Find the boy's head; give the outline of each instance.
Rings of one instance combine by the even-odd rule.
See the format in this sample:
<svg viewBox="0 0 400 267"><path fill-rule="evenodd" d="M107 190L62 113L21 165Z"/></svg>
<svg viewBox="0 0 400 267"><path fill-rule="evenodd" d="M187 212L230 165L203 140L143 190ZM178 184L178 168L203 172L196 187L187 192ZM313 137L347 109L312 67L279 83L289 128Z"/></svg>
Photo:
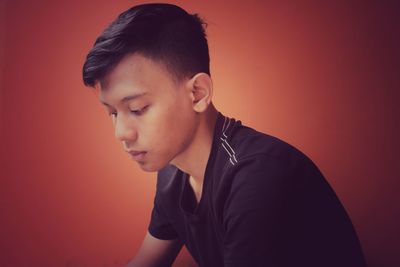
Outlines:
<svg viewBox="0 0 400 267"><path fill-rule="evenodd" d="M196 15L189 14L180 7L170 4L145 4L135 6L120 14L115 21L111 23L97 39L92 49L88 54L83 67L83 80L85 85L94 87L97 82L102 82L104 78L120 61L123 58L129 54L138 53L155 61L164 64L172 75L179 81L201 72L210 74L209 67L209 56L207 40L203 26L204 22Z"/></svg>
<svg viewBox="0 0 400 267"><path fill-rule="evenodd" d="M134 7L124 12L98 37L83 66L83 78L85 85L100 89L99 98L106 107L113 120L116 138L121 142L125 151L129 152L145 171L157 171L169 163L176 165L184 164L189 155L193 154L195 140L199 138L199 126L206 111L211 104L212 92L212 83L209 73L209 60L208 47L202 21L195 15L191 15L179 7L168 4L147 4Z"/></svg>

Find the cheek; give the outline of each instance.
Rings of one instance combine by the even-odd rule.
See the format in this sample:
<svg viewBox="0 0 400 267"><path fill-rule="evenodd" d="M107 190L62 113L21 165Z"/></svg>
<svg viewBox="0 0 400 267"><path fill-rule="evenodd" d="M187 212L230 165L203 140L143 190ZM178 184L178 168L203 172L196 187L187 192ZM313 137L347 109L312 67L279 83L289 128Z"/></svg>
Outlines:
<svg viewBox="0 0 400 267"><path fill-rule="evenodd" d="M167 145L171 142L171 133L172 135L176 126L170 116L168 111L163 111L159 108L154 108L147 118L145 123L143 123L143 126L140 139L141 139L143 143L150 147L154 150L159 150L163 147Z"/></svg>
<svg viewBox="0 0 400 267"><path fill-rule="evenodd" d="M188 137L192 135L194 122L195 118L195 114L188 103L183 101L176 101L176 99L170 99L168 102L165 98L165 102L157 106L154 106L146 121L146 128L142 135L142 139L155 150L163 153L172 153L186 145Z"/></svg>

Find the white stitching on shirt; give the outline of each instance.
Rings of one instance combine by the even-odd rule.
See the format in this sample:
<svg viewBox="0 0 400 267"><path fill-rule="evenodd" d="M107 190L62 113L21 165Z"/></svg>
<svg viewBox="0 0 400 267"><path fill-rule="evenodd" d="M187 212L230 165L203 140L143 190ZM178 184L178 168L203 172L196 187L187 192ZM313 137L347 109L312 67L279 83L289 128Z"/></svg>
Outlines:
<svg viewBox="0 0 400 267"><path fill-rule="evenodd" d="M223 148L224 148L230 157L229 158L230 161L232 165L236 165L235 164L232 160L232 156L228 150L225 146L223 142L222 144Z"/></svg>
<svg viewBox="0 0 400 267"><path fill-rule="evenodd" d="M221 140L229 147L232 152L232 154L229 152L227 148L224 144L223 142L222 145L227 152L230 157L230 159L233 158L234 162L236 162L237 164L238 161L236 157L236 153L233 149L229 144L225 138L224 140L221 136Z"/></svg>
<svg viewBox="0 0 400 267"><path fill-rule="evenodd" d="M225 142L231 150L233 154L232 155L235 159L235 161L237 161L235 157L235 153L236 154L232 147L230 146L226 139L222 139L224 142L225 140Z"/></svg>
<svg viewBox="0 0 400 267"><path fill-rule="evenodd" d="M224 144L225 143L221 143L223 148L224 148L230 157L232 157L232 155L228 150ZM220 139L223 141L224 141L222 138Z"/></svg>
<svg viewBox="0 0 400 267"><path fill-rule="evenodd" d="M231 120L229 118L228 123L225 129L223 129L222 133L225 138L227 138L226 132L230 125Z"/></svg>
<svg viewBox="0 0 400 267"><path fill-rule="evenodd" d="M224 121L222 129L222 133L225 129L225 126L227 118L225 117L224 116Z"/></svg>
<svg viewBox="0 0 400 267"><path fill-rule="evenodd" d="M224 149L225 149L229 156L229 159L232 165L235 165L235 162L238 163L238 161L235 155L236 154L234 150L231 146L226 139L228 136L226 135L226 131L227 131L230 125L231 121L229 118L227 126L226 123L227 117L225 117L224 124L223 123L222 133L225 138L221 137L220 138L224 143L221 143ZM231 153L225 145L223 144L225 143L227 145L231 151ZM226 128L225 126L226 124Z"/></svg>

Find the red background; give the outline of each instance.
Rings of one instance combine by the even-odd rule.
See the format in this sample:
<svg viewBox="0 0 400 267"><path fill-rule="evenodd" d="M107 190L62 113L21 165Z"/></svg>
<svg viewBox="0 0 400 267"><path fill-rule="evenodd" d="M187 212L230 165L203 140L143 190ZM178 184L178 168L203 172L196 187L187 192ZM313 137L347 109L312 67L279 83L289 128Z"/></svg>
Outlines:
<svg viewBox="0 0 400 267"><path fill-rule="evenodd" d="M215 85L214 104L226 115L240 119L247 125L281 138L301 149L315 161L336 191L352 218L370 266L400 266L399 193L399 83L400 37L398 13L399 7L395 2L360 1L246 1L174 1L191 12L197 12L207 19L212 73ZM128 157L114 138L112 124L92 91L81 84L81 69L85 56L99 33L118 14L138 1L54 1L2 0L0 4L0 45L1 117L0 266L119 266L133 255L138 247L148 224L155 186L155 173L143 173ZM189 266L189 257L183 252L175 266Z"/></svg>

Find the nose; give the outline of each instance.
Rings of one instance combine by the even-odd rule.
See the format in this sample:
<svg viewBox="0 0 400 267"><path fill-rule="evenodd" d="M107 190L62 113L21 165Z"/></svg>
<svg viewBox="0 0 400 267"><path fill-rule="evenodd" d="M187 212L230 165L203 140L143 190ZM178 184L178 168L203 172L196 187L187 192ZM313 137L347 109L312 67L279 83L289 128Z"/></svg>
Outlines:
<svg viewBox="0 0 400 267"><path fill-rule="evenodd" d="M114 119L115 135L116 139L122 142L132 143L133 142L137 139L137 131L132 123L129 122L128 118L123 118L125 117L119 115Z"/></svg>

